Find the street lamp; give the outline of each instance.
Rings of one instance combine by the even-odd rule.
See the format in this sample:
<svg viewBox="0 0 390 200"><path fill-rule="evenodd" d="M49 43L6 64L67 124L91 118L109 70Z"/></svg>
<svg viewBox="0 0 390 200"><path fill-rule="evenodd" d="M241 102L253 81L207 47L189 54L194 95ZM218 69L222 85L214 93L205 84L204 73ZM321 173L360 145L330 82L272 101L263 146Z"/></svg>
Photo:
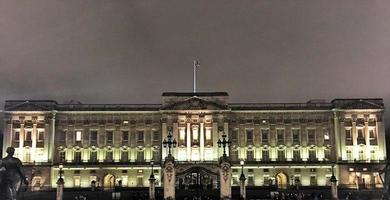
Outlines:
<svg viewBox="0 0 390 200"><path fill-rule="evenodd" d="M173 138L172 133L170 130L167 137L167 139L164 139L162 143L163 143L164 148L168 148L168 156L171 156L172 150L172 148L175 148L177 144L176 140Z"/></svg>
<svg viewBox="0 0 390 200"><path fill-rule="evenodd" d="M244 167L244 160L241 160L240 162L241 168L240 183L240 198L242 199L246 199L246 193L245 180L246 180L243 169Z"/></svg>
<svg viewBox="0 0 390 200"><path fill-rule="evenodd" d="M244 180L246 180L243 169L244 167L244 160L241 160L240 163L241 167L241 171L240 180L246 181Z"/></svg>
<svg viewBox="0 0 390 200"><path fill-rule="evenodd" d="M223 157L224 157L228 156L226 154L226 147L229 147L231 143L232 142L225 138L227 137L226 134L223 133L222 137L222 141L220 138L217 143L219 148L221 148L222 146L223 150Z"/></svg>

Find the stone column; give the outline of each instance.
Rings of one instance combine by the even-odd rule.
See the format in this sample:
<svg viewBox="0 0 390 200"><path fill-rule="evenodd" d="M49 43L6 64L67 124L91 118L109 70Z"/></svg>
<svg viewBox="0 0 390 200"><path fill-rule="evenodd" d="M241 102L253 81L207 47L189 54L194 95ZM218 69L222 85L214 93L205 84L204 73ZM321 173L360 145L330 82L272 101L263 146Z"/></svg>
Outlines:
<svg viewBox="0 0 390 200"><path fill-rule="evenodd" d="M204 128L204 123L200 123L200 160L203 161L204 161L204 149L205 143Z"/></svg>
<svg viewBox="0 0 390 200"><path fill-rule="evenodd" d="M56 200L63 200L63 193L64 185L64 181L62 177L60 177L57 182L57 189L56 196Z"/></svg>
<svg viewBox="0 0 390 200"><path fill-rule="evenodd" d="M187 151L186 155L187 157L187 161L190 161L191 159L191 147L192 149L191 142L191 137L192 139L191 132L191 127L190 123L187 123L187 130L186 135L187 141L186 139Z"/></svg>
<svg viewBox="0 0 390 200"><path fill-rule="evenodd" d="M149 199L151 200L155 200L155 180L156 180L154 176L153 171L152 172L149 179Z"/></svg>
<svg viewBox="0 0 390 200"><path fill-rule="evenodd" d="M232 177L231 170L231 165L227 157L221 157L220 162L220 199L231 199L232 195L231 194L231 175Z"/></svg>
<svg viewBox="0 0 390 200"><path fill-rule="evenodd" d="M175 181L176 183L175 177L176 179L175 168L174 157L168 154L169 155L165 158L163 174L164 188L164 199L175 199Z"/></svg>

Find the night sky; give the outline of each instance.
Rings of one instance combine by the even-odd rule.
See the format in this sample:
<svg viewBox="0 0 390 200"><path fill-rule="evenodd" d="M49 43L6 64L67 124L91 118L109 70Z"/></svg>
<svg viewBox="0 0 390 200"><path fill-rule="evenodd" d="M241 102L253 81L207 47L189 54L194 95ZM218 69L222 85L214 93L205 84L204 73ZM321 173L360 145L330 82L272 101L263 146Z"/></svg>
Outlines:
<svg viewBox="0 0 390 200"><path fill-rule="evenodd" d="M378 1L316 1L310 0L288 1L262 0L246 1L229 0L219 1L182 1L110 1L84 0L80 1L0 0L0 108L6 99L53 99L61 103L70 100L76 100L86 103L160 103L163 91L192 92L192 61L198 58L201 64L198 73L198 91L227 91L232 102L305 102L310 99L325 99L329 101L335 98L380 97L385 99L386 106L390 107L390 15L390 0Z"/></svg>

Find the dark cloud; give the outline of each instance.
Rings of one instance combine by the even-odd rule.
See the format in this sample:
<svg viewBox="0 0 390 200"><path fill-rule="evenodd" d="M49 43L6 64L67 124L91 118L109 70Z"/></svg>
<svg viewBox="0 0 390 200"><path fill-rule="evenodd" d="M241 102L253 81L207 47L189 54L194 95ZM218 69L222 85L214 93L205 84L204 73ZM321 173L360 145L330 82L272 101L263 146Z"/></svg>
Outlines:
<svg viewBox="0 0 390 200"><path fill-rule="evenodd" d="M204 91L228 91L233 102L304 102L311 98L332 99L338 97L383 97L388 107L390 103L390 92L387 88L390 83L390 22L390 1L384 1L238 1L234 0L214 1L92 1L0 1L0 97L1 107L6 99L55 99L61 102L72 98L87 103L157 103L161 101L160 94L164 91L192 91L192 60L197 57L201 62L198 89Z"/></svg>

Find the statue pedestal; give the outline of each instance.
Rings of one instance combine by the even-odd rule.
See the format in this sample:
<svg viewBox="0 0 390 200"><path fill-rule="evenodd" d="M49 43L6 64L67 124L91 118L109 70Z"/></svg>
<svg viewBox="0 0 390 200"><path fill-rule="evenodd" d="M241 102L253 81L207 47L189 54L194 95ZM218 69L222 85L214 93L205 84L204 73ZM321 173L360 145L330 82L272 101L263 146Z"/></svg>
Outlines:
<svg viewBox="0 0 390 200"><path fill-rule="evenodd" d="M63 194L64 184L64 180L61 178L59 178L57 182L57 189L56 196L56 200L63 200Z"/></svg>
<svg viewBox="0 0 390 200"><path fill-rule="evenodd" d="M231 199L232 195L231 194L231 177L232 175L231 170L231 166L230 162L226 156L222 156L220 160L220 198L223 199Z"/></svg>
<svg viewBox="0 0 390 200"><path fill-rule="evenodd" d="M152 174L149 179L149 199L151 200L155 200L155 180L157 179L155 179L153 174Z"/></svg>
<svg viewBox="0 0 390 200"><path fill-rule="evenodd" d="M171 199L171 200L175 199L175 184L176 180L174 179L176 178L175 169L174 157L173 156L169 154L165 159L164 166L163 174L164 188L164 199Z"/></svg>

